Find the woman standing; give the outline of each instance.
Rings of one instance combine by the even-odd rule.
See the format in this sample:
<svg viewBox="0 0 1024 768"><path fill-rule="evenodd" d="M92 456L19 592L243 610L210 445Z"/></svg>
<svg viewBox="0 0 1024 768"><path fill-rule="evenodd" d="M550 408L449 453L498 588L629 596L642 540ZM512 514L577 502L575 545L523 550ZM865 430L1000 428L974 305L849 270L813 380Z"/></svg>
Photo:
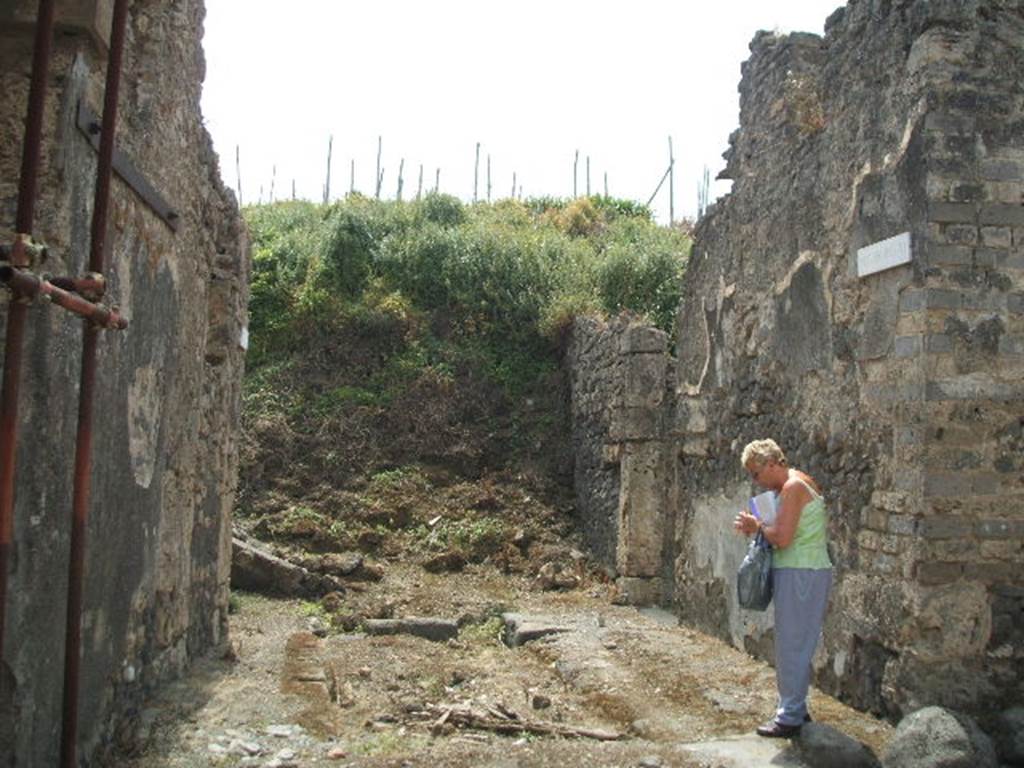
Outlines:
<svg viewBox="0 0 1024 768"><path fill-rule="evenodd" d="M744 448L740 462L756 484L777 493L777 512L774 522L766 525L747 511L741 512L734 520L735 529L749 536L760 530L773 548L772 568L775 636L775 662L778 693L778 706L774 719L756 729L759 736L787 738L798 735L803 724L811 719L806 705L811 676L811 662L822 629L832 578L832 565L826 547L827 514L820 489L810 475L789 467L783 451L772 439L753 441Z"/></svg>

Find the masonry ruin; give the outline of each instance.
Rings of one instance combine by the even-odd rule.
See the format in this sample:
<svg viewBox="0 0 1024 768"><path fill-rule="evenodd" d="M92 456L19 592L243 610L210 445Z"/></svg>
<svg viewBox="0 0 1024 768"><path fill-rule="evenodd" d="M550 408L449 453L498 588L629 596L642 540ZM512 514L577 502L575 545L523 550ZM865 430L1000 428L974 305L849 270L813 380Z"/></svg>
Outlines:
<svg viewBox="0 0 1024 768"><path fill-rule="evenodd" d="M155 686L180 674L191 659L222 642L226 631L231 507L237 469L237 441L248 273L248 248L233 197L224 190L198 105L205 64L200 43L203 2L136 0L129 5L116 146L137 173L130 183L115 177L109 215L106 298L130 321L127 329L100 335L90 504L87 533L78 754L86 761L129 736L118 730ZM4 651L0 672L0 765L57 765L61 739L65 614L82 321L58 307L37 301L28 310L19 410L14 519ZM32 266L39 273L78 276L86 271L97 160L94 119L102 110L113 0L62 0L56 4L56 28L43 126L42 163L33 236L49 248L45 260ZM12 243L37 5L36 0L0 0L0 242Z"/></svg>
<svg viewBox="0 0 1024 768"><path fill-rule="evenodd" d="M731 138L723 177L734 180L733 190L699 223L678 318L677 360L669 359L665 335L632 323L577 322L569 345L578 495L589 539L634 601L671 603L683 621L770 658L771 616L738 610L733 579L746 543L731 531L731 520L752 492L737 457L748 440L774 436L796 464L820 480L827 492L837 581L815 669L815 684L857 706L892 718L930 703L984 715L1024 698L1024 471L1024 13L1021 2L914 2L854 0L827 19L825 35L759 33L742 70L740 128Z"/></svg>

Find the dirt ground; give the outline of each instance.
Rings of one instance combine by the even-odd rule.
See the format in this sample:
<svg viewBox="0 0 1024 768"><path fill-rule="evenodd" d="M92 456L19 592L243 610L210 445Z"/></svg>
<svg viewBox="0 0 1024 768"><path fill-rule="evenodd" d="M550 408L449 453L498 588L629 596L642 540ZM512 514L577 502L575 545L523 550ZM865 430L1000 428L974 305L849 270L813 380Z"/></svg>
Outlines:
<svg viewBox="0 0 1024 768"><path fill-rule="evenodd" d="M320 604L241 594L231 624L233 654L199 664L191 676L165 689L140 716L136 751L114 763L121 768L183 768L187 766L577 766L714 766L801 765L798 747L750 736L754 727L772 714L774 681L772 668L717 640L677 625L668 613L613 605L614 589L591 578L565 591L541 590L530 576L502 573L490 564L472 565L458 573L431 574L413 563L390 563L381 580L345 594L360 605L383 604L394 617L435 617L460 621L459 636L440 643L408 635L371 635L328 628L328 617ZM891 727L815 691L810 703L814 717L879 751L891 734ZM503 643L504 615L511 612L558 631L514 648ZM726 744L733 758L715 757L700 745ZM589 735L570 735L583 728Z"/></svg>

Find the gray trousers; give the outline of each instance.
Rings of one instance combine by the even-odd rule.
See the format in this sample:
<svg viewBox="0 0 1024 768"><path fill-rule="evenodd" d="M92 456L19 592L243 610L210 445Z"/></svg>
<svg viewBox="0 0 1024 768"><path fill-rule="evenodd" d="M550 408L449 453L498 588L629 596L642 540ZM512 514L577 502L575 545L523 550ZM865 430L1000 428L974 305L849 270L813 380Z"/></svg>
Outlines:
<svg viewBox="0 0 1024 768"><path fill-rule="evenodd" d="M807 713L807 698L811 677L813 656L821 633L832 581L832 571L794 568L773 569L773 588L776 674L779 699L775 720L783 725L801 725Z"/></svg>

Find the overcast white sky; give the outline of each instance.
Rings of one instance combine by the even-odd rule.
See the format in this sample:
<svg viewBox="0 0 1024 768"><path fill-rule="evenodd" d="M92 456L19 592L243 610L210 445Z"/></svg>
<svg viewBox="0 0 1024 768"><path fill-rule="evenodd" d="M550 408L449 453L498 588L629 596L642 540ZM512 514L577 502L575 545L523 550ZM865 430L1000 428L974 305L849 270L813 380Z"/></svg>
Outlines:
<svg viewBox="0 0 1024 768"><path fill-rule="evenodd" d="M500 3L480 0L207 0L205 44L207 67L202 107L228 187L236 187L235 148L240 146L242 191L245 203L267 198L276 165L275 198L290 197L293 179L298 197L321 200L326 168L328 137L333 135L332 199L349 191L351 161L355 160L355 188L373 195L378 136L383 136L384 197L396 196L399 162L404 158L404 198L415 196L422 163L425 189L432 188L439 167L441 191L472 200L475 145L481 143L479 198L486 199L486 157L491 156L492 200L511 195L513 172L524 196L572 196L574 152L580 151L578 193L586 192L585 159L590 156L591 192L603 193L606 172L611 195L647 202L668 165L668 136L675 143L675 217L695 215L698 184L705 165L715 177L730 133L738 124L738 82L751 38L758 29L822 32L825 18L843 3L838 0L711 0L632 0L628 3L597 0L522 0ZM651 204L661 222L669 219L668 183ZM712 195L727 191L727 184L717 183Z"/></svg>

